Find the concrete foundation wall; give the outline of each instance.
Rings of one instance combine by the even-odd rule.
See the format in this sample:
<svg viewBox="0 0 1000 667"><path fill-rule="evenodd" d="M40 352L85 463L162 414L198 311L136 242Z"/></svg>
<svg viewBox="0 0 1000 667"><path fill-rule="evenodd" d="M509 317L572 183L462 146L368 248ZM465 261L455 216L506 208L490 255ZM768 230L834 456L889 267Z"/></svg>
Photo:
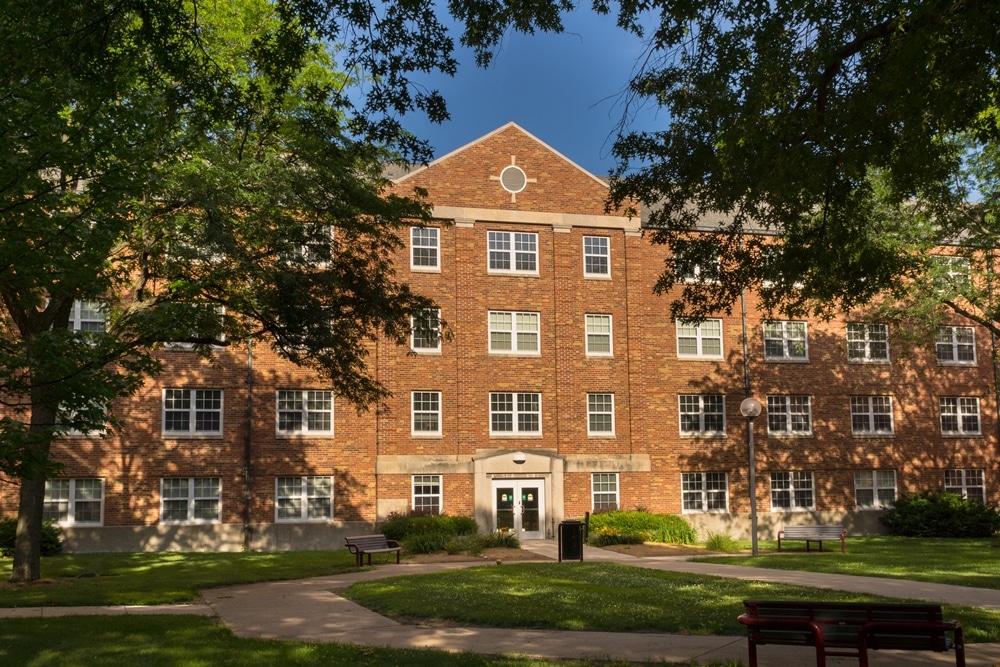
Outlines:
<svg viewBox="0 0 1000 667"><path fill-rule="evenodd" d="M883 534L885 530L879 521L882 511L849 512L840 511L828 512L791 512L758 514L758 539L777 539L778 531L789 525L843 525L848 537ZM750 539L750 531L751 523L749 514L690 514L683 517L697 530L699 540L704 540L712 533L727 534L736 539Z"/></svg>

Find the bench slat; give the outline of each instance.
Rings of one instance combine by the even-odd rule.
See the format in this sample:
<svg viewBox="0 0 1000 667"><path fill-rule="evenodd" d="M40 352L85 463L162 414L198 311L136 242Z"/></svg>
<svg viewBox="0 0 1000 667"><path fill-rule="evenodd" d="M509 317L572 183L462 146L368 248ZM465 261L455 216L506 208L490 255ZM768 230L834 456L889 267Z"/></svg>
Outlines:
<svg viewBox="0 0 1000 667"><path fill-rule="evenodd" d="M395 552L397 565L400 561L400 555L401 547L398 541L388 539L382 534L345 537L346 546L351 553L355 554L357 566L361 567L364 563L364 556L368 555L368 565L371 565L371 555L374 553L388 553Z"/></svg>
<svg viewBox="0 0 1000 667"><path fill-rule="evenodd" d="M840 525L817 525L813 526L799 525L797 526L787 526L778 532L778 549L780 553L782 540L796 539L806 541L807 551L810 551L810 542L819 542L821 552L823 548L823 540L840 540L842 552L845 552L845 543L846 531Z"/></svg>

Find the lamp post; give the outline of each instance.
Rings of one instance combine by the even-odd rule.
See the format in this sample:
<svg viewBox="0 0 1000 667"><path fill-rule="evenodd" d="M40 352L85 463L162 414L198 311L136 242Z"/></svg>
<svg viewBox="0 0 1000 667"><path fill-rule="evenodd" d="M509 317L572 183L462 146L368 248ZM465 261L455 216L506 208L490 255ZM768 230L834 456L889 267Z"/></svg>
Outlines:
<svg viewBox="0 0 1000 667"><path fill-rule="evenodd" d="M741 414L747 419L748 433L748 460L751 532L752 556L758 556L758 538L756 492L756 481L753 420L762 413L762 405L756 398L748 397L741 402L740 409Z"/></svg>

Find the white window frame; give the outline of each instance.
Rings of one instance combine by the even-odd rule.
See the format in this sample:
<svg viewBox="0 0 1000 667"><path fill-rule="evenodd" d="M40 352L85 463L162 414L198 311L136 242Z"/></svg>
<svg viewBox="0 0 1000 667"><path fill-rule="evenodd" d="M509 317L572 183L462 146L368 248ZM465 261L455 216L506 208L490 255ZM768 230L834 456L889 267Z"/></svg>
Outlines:
<svg viewBox="0 0 1000 667"><path fill-rule="evenodd" d="M304 228L305 234L310 235L314 233L328 235L328 242L325 238L323 243L329 245L330 251L330 260L318 257L314 249L320 242L305 243L295 248L286 258L289 263L304 264L321 268L328 267L335 255L334 243L335 239L335 226L319 223L305 223Z"/></svg>
<svg viewBox="0 0 1000 667"><path fill-rule="evenodd" d="M591 473L591 512L616 510L620 508L620 489L618 473Z"/></svg>
<svg viewBox="0 0 1000 667"><path fill-rule="evenodd" d="M973 366L977 365L977 355L974 326L943 325L939 326L935 345L936 355L939 364L946 365L952 365ZM971 359L961 358L964 351L967 358L971 351Z"/></svg>
<svg viewBox="0 0 1000 667"><path fill-rule="evenodd" d="M936 285L938 292L954 292L966 287L971 283L971 263L968 257L953 255L932 255L932 259L942 268L942 274L937 276Z"/></svg>
<svg viewBox="0 0 1000 667"><path fill-rule="evenodd" d="M767 403L767 427L769 435L788 436L812 436L811 397L807 395L768 395L766 399ZM775 428L778 418L783 418L785 424L784 428ZM805 428L798 427L803 421L805 422Z"/></svg>
<svg viewBox="0 0 1000 667"><path fill-rule="evenodd" d="M765 321L762 326L764 343L765 359L769 361L808 361L808 330L806 322L800 321ZM794 348L801 345L801 354Z"/></svg>
<svg viewBox="0 0 1000 667"><path fill-rule="evenodd" d="M540 322L541 318L539 312L522 311L506 311L488 310L489 348L489 354L538 356L542 353L540 349L541 339ZM495 346L495 335L510 335L510 350ZM502 318L509 318L509 326L505 327L500 326ZM521 348L522 343L528 343L533 339L534 347Z"/></svg>
<svg viewBox="0 0 1000 667"><path fill-rule="evenodd" d="M966 499L986 503L985 474L985 469L945 469L944 474L944 490L957 494Z"/></svg>
<svg viewBox="0 0 1000 667"><path fill-rule="evenodd" d="M864 470L855 472L855 491L856 509L860 511L889 509L893 507L897 496L896 477L896 470ZM871 500L863 502L861 496L862 492L871 494Z"/></svg>
<svg viewBox="0 0 1000 667"><path fill-rule="evenodd" d="M106 426L101 428L88 431L83 431L70 427L62 426L65 424L74 420L76 411L67 411L65 414L60 411L56 417L56 433L57 437L66 438L81 438L99 436L106 433ZM107 404L101 406L103 414L107 415L108 411Z"/></svg>
<svg viewBox="0 0 1000 667"><path fill-rule="evenodd" d="M683 472L681 476L682 514L725 513L729 512L729 496L728 473L722 472ZM721 497L722 507L718 506Z"/></svg>
<svg viewBox="0 0 1000 667"><path fill-rule="evenodd" d="M276 435L281 436L333 436L335 427L333 390L297 389L280 389L275 392ZM282 415L297 416L299 423L298 428L282 428ZM328 422L328 428L323 428L324 424L315 428L316 420Z"/></svg>
<svg viewBox="0 0 1000 667"><path fill-rule="evenodd" d="M585 330L586 352L586 356L603 357L612 357L614 353L613 344L613 316L606 314L585 314ZM595 350L596 342L607 340L607 351L603 351Z"/></svg>
<svg viewBox="0 0 1000 667"><path fill-rule="evenodd" d="M491 392L489 396L490 424L490 436L526 436L537 437L542 435L542 395L537 392ZM499 430L495 428L497 418L503 415L510 415L511 421L511 430ZM531 417L532 415L537 423L537 429L531 429L529 424L521 419ZM498 399L504 401L503 408L509 403L511 410L497 410ZM538 409L527 409L532 403ZM500 397L510 397L509 401Z"/></svg>
<svg viewBox="0 0 1000 667"><path fill-rule="evenodd" d="M207 437L221 437L224 431L224 391L220 389L172 388L163 388L161 399L161 435L166 438ZM179 412L188 412L188 430L167 430L167 412ZM218 413L218 428L210 430L202 429L196 429L199 413ZM187 408L176 407L168 410L167 404L169 400L180 400L181 396L174 396L175 391L187 395ZM198 404L199 400L210 400L214 402L215 398L205 395L210 393L217 394L218 407L199 409Z"/></svg>
<svg viewBox="0 0 1000 667"><path fill-rule="evenodd" d="M770 472L771 511L815 511L816 495L815 479L812 472L795 471ZM784 506L776 502L780 493L788 492L789 506ZM798 494L808 492L810 501L809 505L803 505L799 500ZM783 478L781 482L788 485L785 487L776 487L775 483L779 476Z"/></svg>
<svg viewBox="0 0 1000 667"><path fill-rule="evenodd" d="M879 396L850 396L850 405L852 434L856 436L889 436L894 435L894 412L893 397L881 395ZM889 429L875 427L876 417L888 415L889 421ZM865 428L857 428L855 417L863 417L866 422ZM888 407L888 412L885 411L884 407Z"/></svg>
<svg viewBox="0 0 1000 667"><path fill-rule="evenodd" d="M583 245L584 276L588 278L610 278L611 274L610 257L610 238L602 236L583 236L582 247ZM589 270L595 264L603 264L603 270Z"/></svg>
<svg viewBox="0 0 1000 667"><path fill-rule="evenodd" d="M677 357L687 359L722 359L724 354L723 339L724 335L722 319L708 319L695 323L681 319L675 323L676 333ZM695 341L696 352L683 352L681 348L681 340L691 340ZM718 348L718 353L711 352L705 353L706 343L717 340ZM710 323L712 327L718 327L718 334L704 331Z"/></svg>
<svg viewBox="0 0 1000 667"><path fill-rule="evenodd" d="M942 434L946 436L981 436L981 420L979 402L978 397L956 396L941 396L939 400L940 422ZM950 422L953 418L955 424L955 428L946 427L946 417Z"/></svg>
<svg viewBox="0 0 1000 667"><path fill-rule="evenodd" d="M71 331L87 333L106 333L107 304L98 300L74 300L68 327ZM99 327L93 326L99 323Z"/></svg>
<svg viewBox="0 0 1000 667"><path fill-rule="evenodd" d="M847 324L848 361L852 363L890 363L889 340L888 326L884 324L874 323L853 322ZM875 353L880 347L884 347L884 353Z"/></svg>
<svg viewBox="0 0 1000 667"><path fill-rule="evenodd" d="M413 511L423 514L441 515L444 511L443 500L443 480L441 474L418 474L411 477L411 507Z"/></svg>
<svg viewBox="0 0 1000 667"><path fill-rule="evenodd" d="M54 478L45 481L43 508L43 519L53 519L57 525L64 526L80 525L87 526L99 526L104 524L104 516L105 480L101 478ZM97 520L86 520L78 519L77 515L86 513L77 504L98 503ZM54 498L52 494L55 486L65 487L65 497ZM52 509L54 504L65 505L65 511ZM93 491L96 486L98 497L88 497L88 492Z"/></svg>
<svg viewBox="0 0 1000 667"><path fill-rule="evenodd" d="M597 437L612 437L616 434L615 417L615 397L613 393L603 392L605 393L587 393L587 428L588 436ZM610 419L610 429L594 430L595 420L604 421Z"/></svg>
<svg viewBox="0 0 1000 667"><path fill-rule="evenodd" d="M436 227L419 227L415 226L410 228L410 267L412 271L440 272L440 230ZM418 263L418 255L421 262L433 260L433 263Z"/></svg>
<svg viewBox="0 0 1000 667"><path fill-rule="evenodd" d="M423 344L431 342L429 339L425 341L424 337L418 335L418 316L411 316L410 322L411 326L410 345L410 349L417 354L440 354L442 347L441 322L441 312L439 308L421 310L420 318L427 317L429 320L427 329L436 333L436 344L432 346Z"/></svg>
<svg viewBox="0 0 1000 667"><path fill-rule="evenodd" d="M189 524L216 524L221 523L222 515L222 482L220 477L214 476L202 477L169 477L161 478L160 491L160 523L166 525ZM185 519L165 519L168 503L183 501L185 515ZM204 507L210 507L214 505L215 518L196 518L196 514ZM184 495L167 497L167 490L168 482L177 482L174 488L183 488ZM206 494L206 484L209 489L214 488L214 492Z"/></svg>
<svg viewBox="0 0 1000 667"><path fill-rule="evenodd" d="M275 477L275 522L280 523L317 523L331 521L334 517L334 479L332 475L284 475ZM310 501L318 499L328 501L329 510L328 515L314 517ZM283 500L298 502L298 513L294 516L282 516L283 512L282 504ZM282 479L291 482L297 480L299 487L298 493L281 495L282 487ZM317 484L329 484L329 493L315 493ZM291 508L290 503L287 508Z"/></svg>
<svg viewBox="0 0 1000 667"><path fill-rule="evenodd" d="M433 437L442 435L441 391L412 391L411 396L411 435L415 437ZM418 424L423 424L427 417L433 417L435 428L431 429L418 428Z"/></svg>
<svg viewBox="0 0 1000 667"><path fill-rule="evenodd" d="M509 231L487 231L488 254L487 261L488 274L508 274L539 275L539 242L538 233ZM531 268L518 268L519 264L523 264L530 259ZM501 263L505 263L507 267L496 267Z"/></svg>
<svg viewBox="0 0 1000 667"><path fill-rule="evenodd" d="M717 394L680 394L678 398L678 409L680 436L685 437L724 437L726 433L725 395ZM684 415L697 415L698 421L698 430L685 429L685 420ZM721 429L709 429L706 423L709 416L716 416L721 417ZM718 408L711 411L706 411L706 407ZM691 410L696 406L698 410ZM707 403L715 404L707 406Z"/></svg>

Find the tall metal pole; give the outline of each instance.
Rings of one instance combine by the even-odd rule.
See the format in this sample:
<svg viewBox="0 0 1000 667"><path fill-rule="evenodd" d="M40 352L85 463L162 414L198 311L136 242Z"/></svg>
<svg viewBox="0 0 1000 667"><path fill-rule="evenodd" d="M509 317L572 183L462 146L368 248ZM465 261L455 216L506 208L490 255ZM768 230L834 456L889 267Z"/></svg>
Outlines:
<svg viewBox="0 0 1000 667"><path fill-rule="evenodd" d="M748 417L748 463L750 495L751 541L752 547L752 556L758 556L758 528L756 486L755 456L754 447L754 417Z"/></svg>

